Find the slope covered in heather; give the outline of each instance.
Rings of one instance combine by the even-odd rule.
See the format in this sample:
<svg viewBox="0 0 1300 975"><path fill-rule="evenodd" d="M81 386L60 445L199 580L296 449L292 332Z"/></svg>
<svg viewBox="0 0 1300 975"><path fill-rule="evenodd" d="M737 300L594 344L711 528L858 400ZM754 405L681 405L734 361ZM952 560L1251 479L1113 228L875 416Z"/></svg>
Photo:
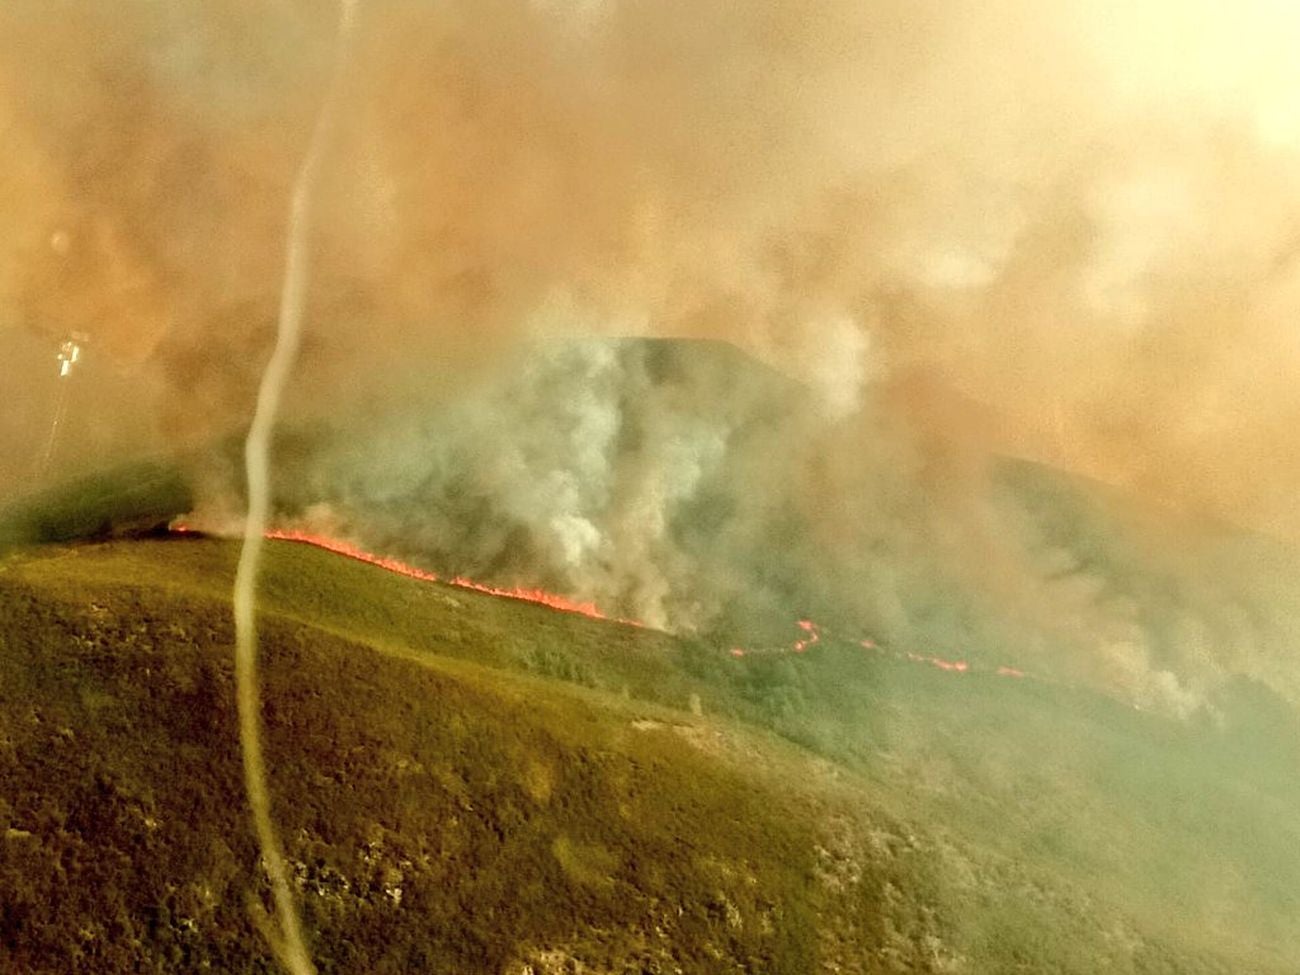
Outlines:
<svg viewBox="0 0 1300 975"><path fill-rule="evenodd" d="M589 972L1044 971L1279 972L1293 970L1300 862L1294 751L1258 744L1296 730L1292 712L1257 688L1242 687L1237 704L1256 724L1173 721L1059 685L984 671L948 672L829 633L806 654L749 654L399 576L299 544L272 543L265 590L266 714L277 811L321 971ZM26 971L268 971L271 963L254 925L264 891L240 795L226 602L235 548L213 539L175 538L37 549L10 556L0 570L4 834L0 948L5 968Z"/></svg>

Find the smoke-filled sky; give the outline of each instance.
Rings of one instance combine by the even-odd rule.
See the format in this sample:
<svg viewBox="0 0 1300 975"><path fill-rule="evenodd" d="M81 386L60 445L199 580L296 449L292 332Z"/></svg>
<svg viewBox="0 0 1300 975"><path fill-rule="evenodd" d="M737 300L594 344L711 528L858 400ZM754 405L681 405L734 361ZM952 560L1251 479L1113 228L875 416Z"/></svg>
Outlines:
<svg viewBox="0 0 1300 975"><path fill-rule="evenodd" d="M1300 10L1286 0L980 0L375 0L363 4L318 201L308 332L291 412L305 422L447 401L527 339L594 334L724 338L808 385L838 456L825 464L825 512L860 511L834 494L860 488L883 458L894 461L965 512L963 452L990 450L1036 458L1290 539L1300 538L1300 513L1290 501L1300 478L1300 331ZM58 341L74 330L90 336L73 411L99 457L167 444L196 444L242 429L274 326L290 187L329 73L334 8L301 0L8 0L0 14L0 371L8 405L0 431L0 488L18 486L45 440Z"/></svg>

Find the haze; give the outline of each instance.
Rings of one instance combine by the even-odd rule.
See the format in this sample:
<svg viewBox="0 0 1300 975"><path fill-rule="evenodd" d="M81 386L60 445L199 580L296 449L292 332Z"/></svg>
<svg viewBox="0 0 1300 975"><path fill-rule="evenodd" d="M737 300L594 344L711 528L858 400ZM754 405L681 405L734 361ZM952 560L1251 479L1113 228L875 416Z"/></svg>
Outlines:
<svg viewBox="0 0 1300 975"><path fill-rule="evenodd" d="M687 336L725 339L809 387L812 415L777 431L747 467L765 493L788 476L789 443L814 443L817 460L789 489L839 546L863 544L863 512L876 512L868 537L902 538L985 582L992 613L1034 617L1050 571L1003 547L986 517L989 454L1039 459L1178 507L1295 541L1300 352L1293 317L1299 294L1300 15L1288 3L905 2L473 2L369 4L362 10L341 123L326 156L306 342L291 394L290 421L330 427L434 412L513 366L527 343L582 336ZM55 404L57 344L75 331L89 336L66 443L46 479L130 455L198 449L244 429L271 338L281 275L287 192L327 75L333 11L295 2L102 3L16 0L0 11L0 220L0 338L6 395L0 487L28 489ZM634 576L657 623L697 626L710 608L684 614L649 576L690 572L653 546L656 505L679 489L658 480L622 518L617 592ZM201 510L237 509L221 462L187 455L205 489ZM1099 623L1088 611L1069 625L1107 648L1133 645L1125 609ZM537 410L483 435L545 443ZM509 503L554 519L555 493ZM566 554L586 530L572 521L551 542ZM1286 672L1272 647L1251 673ZM700 466L709 431L678 460ZM922 496L924 514L884 502ZM585 570L568 579L576 589L596 587ZM351 472L381 463L361 450ZM957 526L936 550L937 522ZM876 579L867 607L887 602Z"/></svg>

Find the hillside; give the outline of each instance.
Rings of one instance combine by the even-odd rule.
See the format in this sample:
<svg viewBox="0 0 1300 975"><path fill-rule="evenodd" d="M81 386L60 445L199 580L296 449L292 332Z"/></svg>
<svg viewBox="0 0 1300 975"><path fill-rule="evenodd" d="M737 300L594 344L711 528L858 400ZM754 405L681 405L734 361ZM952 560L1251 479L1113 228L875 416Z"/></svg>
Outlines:
<svg viewBox="0 0 1300 975"><path fill-rule="evenodd" d="M535 343L450 400L418 396L389 407L293 417L277 434L274 524L342 538L446 575L462 575L497 586L537 586L601 604L609 613L724 642L784 643L793 619L803 618L920 651L1013 667L1096 689L1144 707L1188 715L1244 679L1293 705L1300 703L1300 677L1289 650L1300 642L1300 554L1291 546L1140 495L1033 462L986 453L987 444L913 430L888 411L888 395L847 425L827 424L810 390L717 341L573 340ZM26 496L0 498L0 551L18 545L137 534L163 528L177 515L222 534L237 524L243 510L241 441L232 436L37 486ZM980 413L936 387L925 392L940 415Z"/></svg>
<svg viewBox="0 0 1300 975"><path fill-rule="evenodd" d="M269 753L277 811L321 972L608 973L613 972L1281 972L1294 970L1300 843L1294 751L1258 748L1294 718L1280 707L1252 728L1170 721L1064 686L984 672L952 673L827 633L807 654L748 654L401 576L296 543L270 544L263 631ZM176 537L26 550L0 562L0 666L4 842L0 850L0 969L26 972L271 971L252 908L266 897L242 803L234 728L227 596L236 549L215 539Z"/></svg>

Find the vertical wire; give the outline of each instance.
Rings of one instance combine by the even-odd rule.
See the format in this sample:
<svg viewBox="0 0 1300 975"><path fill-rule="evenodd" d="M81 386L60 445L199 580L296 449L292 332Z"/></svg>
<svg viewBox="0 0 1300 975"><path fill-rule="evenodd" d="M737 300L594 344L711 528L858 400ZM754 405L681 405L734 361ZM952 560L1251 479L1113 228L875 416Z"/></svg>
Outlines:
<svg viewBox="0 0 1300 975"><path fill-rule="evenodd" d="M315 969L303 938L300 918L289 881L285 858L273 820L262 741L259 681L257 671L256 588L262 545L270 505L269 447L281 396L299 347L309 276L311 206L321 161L334 121L358 0L342 0L332 83L319 112L311 139L294 184L289 217L286 260L275 347L263 373L254 415L245 444L248 507L242 546L234 584L233 607L236 637L235 658L236 693L245 787L262 860L272 887L277 931L267 933L279 961L293 975L315 975Z"/></svg>

